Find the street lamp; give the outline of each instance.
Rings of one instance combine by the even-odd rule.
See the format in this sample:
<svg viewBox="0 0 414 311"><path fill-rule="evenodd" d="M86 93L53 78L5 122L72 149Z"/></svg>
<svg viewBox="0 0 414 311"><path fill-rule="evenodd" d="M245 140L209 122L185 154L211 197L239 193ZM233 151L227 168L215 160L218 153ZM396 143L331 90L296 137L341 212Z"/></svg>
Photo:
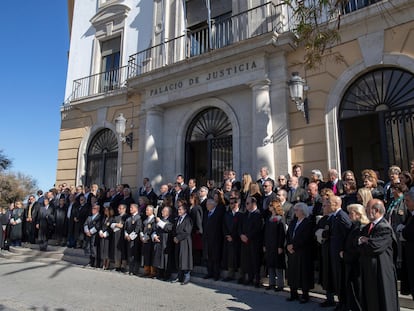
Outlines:
<svg viewBox="0 0 414 311"><path fill-rule="evenodd" d="M126 125L127 121L122 112L120 115L115 119L116 131L119 137L121 142L126 143L130 148L132 151L133 136L133 132L131 132L127 135L125 136Z"/></svg>
<svg viewBox="0 0 414 311"><path fill-rule="evenodd" d="M304 98L304 91L306 91L307 90L306 81L300 77L298 72L293 72L291 78L288 82L289 89L290 93L290 96L293 102L295 102L297 110L303 112L303 114L305 118L307 123L309 123L308 106L308 102L307 98Z"/></svg>

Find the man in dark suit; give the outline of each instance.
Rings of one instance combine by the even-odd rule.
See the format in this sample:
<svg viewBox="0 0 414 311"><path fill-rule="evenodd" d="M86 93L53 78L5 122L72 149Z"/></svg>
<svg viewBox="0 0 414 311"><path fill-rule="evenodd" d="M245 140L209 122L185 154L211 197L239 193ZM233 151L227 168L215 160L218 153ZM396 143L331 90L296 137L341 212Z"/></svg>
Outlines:
<svg viewBox="0 0 414 311"><path fill-rule="evenodd" d="M309 179L308 178L303 176L302 173L302 166L298 164L297 164L292 167L293 176L294 176L298 178L298 184L300 188L306 189L309 183Z"/></svg>
<svg viewBox="0 0 414 311"><path fill-rule="evenodd" d="M266 219L270 217L269 206L270 203L277 198L276 194L273 190L273 185L271 181L268 180L264 182L263 187L263 195L262 206L259 208L262 214L264 219Z"/></svg>
<svg viewBox="0 0 414 311"><path fill-rule="evenodd" d="M207 208L207 211L203 217L203 249L204 257L207 262L207 275L204 277L205 279L212 278L216 281L220 278L220 267L222 251L222 244L223 240L222 229L222 225L224 210L223 208L218 207L213 199L208 199L206 204Z"/></svg>
<svg viewBox="0 0 414 311"><path fill-rule="evenodd" d="M76 198L75 194L70 194L69 197L69 204L67 210L66 219L67 217L67 245L69 248L73 248L76 246L75 231L75 223L74 219L77 212L79 208L79 204L76 200Z"/></svg>
<svg viewBox="0 0 414 311"><path fill-rule="evenodd" d="M230 170L228 173L228 179L232 184L232 189L236 189L236 190L240 191L241 187L241 182L236 179L236 172L234 170Z"/></svg>
<svg viewBox="0 0 414 311"><path fill-rule="evenodd" d="M253 197L248 197L246 201L246 209L247 211L244 215L241 226L239 228L239 234L242 244L241 252L242 268L242 273L240 281L244 280L244 273L247 272L249 278L244 283L247 285L252 284L256 287L260 287L260 271L263 246L263 227L264 223L263 218L257 206L257 200Z"/></svg>
<svg viewBox="0 0 414 311"><path fill-rule="evenodd" d="M288 200L290 202L293 204L300 202L304 202L308 199L308 194L305 189L301 188L298 183L298 179L296 176L292 176L289 180Z"/></svg>
<svg viewBox="0 0 414 311"><path fill-rule="evenodd" d="M126 213L129 214L130 214L130 205L136 202L134 200L131 196L131 192L130 188L123 188L123 197L119 203L120 204L124 204L127 206Z"/></svg>
<svg viewBox="0 0 414 311"><path fill-rule="evenodd" d="M339 175L336 169L331 169L329 170L328 171L328 182L326 182L324 188L328 188L332 190L333 191L335 195L340 196L344 194L344 188L342 180L339 179Z"/></svg>
<svg viewBox="0 0 414 311"><path fill-rule="evenodd" d="M185 194L180 183L176 182L174 185L174 193L173 200L174 206L177 211L178 208L177 201L180 199L184 199L185 201Z"/></svg>
<svg viewBox="0 0 414 311"><path fill-rule="evenodd" d="M267 167L262 167L259 173L261 178L256 181L259 185L261 192L263 192L263 185L265 181L270 181L274 188L275 183L274 180L269 177L269 171Z"/></svg>
<svg viewBox="0 0 414 311"><path fill-rule="evenodd" d="M331 211L331 225L329 241L330 250L329 248L331 267L331 273L333 278L334 288L339 300L338 308L341 310L346 306L345 295L345 267L343 259L343 255L347 236L352 226L352 223L347 213L341 208L342 202L341 198L337 196L333 196L329 199L329 203Z"/></svg>
<svg viewBox="0 0 414 311"><path fill-rule="evenodd" d="M24 212L25 226L27 243L28 242L32 244L35 244L35 240L36 232L35 222L36 216L40 207L40 204L38 203L33 195L30 195L28 201L28 205Z"/></svg>
<svg viewBox="0 0 414 311"><path fill-rule="evenodd" d="M196 179L192 178L188 180L188 187L184 190L184 196L187 202L189 202L190 197L193 192L197 193L198 190L197 187Z"/></svg>
<svg viewBox="0 0 414 311"><path fill-rule="evenodd" d="M207 187L203 186L202 186L199 191L200 206L202 207L203 212L205 212L207 211L207 207L206 206L209 190Z"/></svg>
<svg viewBox="0 0 414 311"><path fill-rule="evenodd" d="M316 216L320 216L323 214L322 209L322 199L318 191L318 186L319 185L314 182L312 182L308 184L307 190L308 194L308 199L304 202L308 205L307 206L311 208L310 213L312 217L311 217L315 225L316 223Z"/></svg>
<svg viewBox="0 0 414 311"><path fill-rule="evenodd" d="M284 219L286 224L289 225L290 223L293 219L295 215L294 214L293 204L288 201L287 198L287 191L284 189L279 189L277 192L277 197L279 200L281 204L282 208L284 212Z"/></svg>
<svg viewBox="0 0 414 311"><path fill-rule="evenodd" d="M362 292L361 299L362 309L368 311L377 311L400 310L399 305L396 270L394 263L394 252L393 248L397 246L393 230L389 224L384 218L385 210L384 203L378 199L371 199L368 203L366 208L368 220L372 221L362 229L361 234L358 240L360 256Z"/></svg>
<svg viewBox="0 0 414 311"><path fill-rule="evenodd" d="M243 214L239 212L239 209L241 202L240 198L230 197L230 210L225 213L223 220L223 233L224 237L223 258L224 267L227 268L228 272L226 278L223 279L223 281L230 281L234 279L235 274L238 270L240 263L240 238L238 232L238 228L240 224Z"/></svg>
<svg viewBox="0 0 414 311"><path fill-rule="evenodd" d="M153 190L152 186L150 182L148 182L145 187L145 195L148 199L151 205L155 207L157 206L158 197L156 193Z"/></svg>

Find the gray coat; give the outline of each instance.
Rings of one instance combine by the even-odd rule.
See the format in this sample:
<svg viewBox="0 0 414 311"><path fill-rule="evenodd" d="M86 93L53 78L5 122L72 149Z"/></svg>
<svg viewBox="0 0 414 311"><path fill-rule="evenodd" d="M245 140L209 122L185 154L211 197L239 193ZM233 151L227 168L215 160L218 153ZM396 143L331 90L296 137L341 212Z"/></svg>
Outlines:
<svg viewBox="0 0 414 311"><path fill-rule="evenodd" d="M176 245L175 250L176 265L178 270L192 270L193 268L192 243L192 239L191 235L192 231L192 219L187 214L179 225L178 223L180 218L178 218L175 227L175 238L179 241Z"/></svg>

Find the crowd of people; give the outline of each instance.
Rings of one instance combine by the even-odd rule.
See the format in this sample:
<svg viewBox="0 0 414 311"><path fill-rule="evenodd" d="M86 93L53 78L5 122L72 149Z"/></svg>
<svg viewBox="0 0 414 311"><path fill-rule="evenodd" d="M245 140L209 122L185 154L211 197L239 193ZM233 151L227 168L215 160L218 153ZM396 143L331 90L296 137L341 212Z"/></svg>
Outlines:
<svg viewBox="0 0 414 311"><path fill-rule="evenodd" d="M327 293L320 307L333 307L337 310L399 310L397 279L401 280L401 293L414 296L414 225L414 160L409 171L402 171L398 166L391 166L388 171L389 182L381 181L377 172L367 168L361 174L359 185L353 171L345 171L340 178L336 170L330 168L326 182L321 171L317 169L312 170L310 178L303 176L301 165L294 165L291 175L279 175L276 181L270 178L267 167L260 168L260 178L256 181L246 172L239 181L234 170L225 171L221 184L210 181L199 188L195 179L189 179L186 185L183 175L178 175L174 183L160 185L159 194L154 191L150 180L145 178L134 199L129 186L124 184L110 189L101 188L97 185L71 187L64 184L44 194L39 190L36 197L31 194L26 207L19 201L0 211L0 223L3 227L0 237L0 246L4 248L38 242L41 251L47 250L49 239L53 237L60 245L75 248L82 248L89 259L89 266L138 275L141 266L144 272L140 276L188 284L194 265L205 265L207 269L206 279L230 281L281 292L287 284L291 293L287 300L307 303L316 281ZM261 283L263 276L268 276L268 286Z"/></svg>

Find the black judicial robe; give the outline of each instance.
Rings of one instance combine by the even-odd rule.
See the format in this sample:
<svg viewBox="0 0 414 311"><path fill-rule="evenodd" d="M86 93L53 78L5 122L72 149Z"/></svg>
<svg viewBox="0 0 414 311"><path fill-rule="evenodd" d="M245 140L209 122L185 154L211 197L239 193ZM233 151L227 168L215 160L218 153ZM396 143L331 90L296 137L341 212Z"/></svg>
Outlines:
<svg viewBox="0 0 414 311"><path fill-rule="evenodd" d="M278 248L282 248L284 251L286 234L285 231L285 224L282 216L271 216L266 220L265 225L264 235L265 257L267 267L279 269L286 269L285 252L281 254L278 253Z"/></svg>
<svg viewBox="0 0 414 311"><path fill-rule="evenodd" d="M115 216L113 224L111 226L113 233L112 238L113 236L114 250L114 260L117 262L128 259L127 258L127 241L125 238L124 231L126 219L129 217L126 213L122 215ZM123 228L119 228L115 227L115 224L122 224Z"/></svg>
<svg viewBox="0 0 414 311"><path fill-rule="evenodd" d="M402 232L402 236L407 241L404 243L405 257L404 263L406 267L408 278L407 276L410 293L414 298L414 216L410 216L407 221L406 225Z"/></svg>
<svg viewBox="0 0 414 311"><path fill-rule="evenodd" d="M174 236L178 239L179 243L175 245L175 249L176 265L178 270L182 270L184 271L193 269L192 241L191 235L192 229L192 221L188 214L187 214L178 226L179 216L175 225L175 232Z"/></svg>
<svg viewBox="0 0 414 311"><path fill-rule="evenodd" d="M359 245L361 269L362 295L361 302L363 310L370 311L384 311L399 310L399 304L397 286L396 271L393 260L393 232L391 227L383 217L373 228L368 235L369 224L362 229L361 236L369 236L369 242L364 244Z"/></svg>
<svg viewBox="0 0 414 311"><path fill-rule="evenodd" d="M239 229L238 228L241 224L243 214L237 211L233 216L233 212L230 210L225 213L223 220L223 234L224 238L223 251L223 264L224 268L228 269L229 268L238 269L240 264L240 251L241 243L239 233L238 234ZM232 240L230 243L225 236L231 236Z"/></svg>
<svg viewBox="0 0 414 311"><path fill-rule="evenodd" d="M160 269L169 269L172 260L171 256L174 254L172 252L174 249L172 238L172 233L174 225L173 221L170 217L166 219L161 219L162 223L161 226L161 222L157 223L155 230L153 234L158 235L160 242L154 242L154 251L153 266L154 266Z"/></svg>
<svg viewBox="0 0 414 311"><path fill-rule="evenodd" d="M291 244L293 245L294 253L287 252L288 256L288 266L287 273L288 285L292 288L296 289L300 288L307 291L314 287L314 281L313 252L313 232L314 228L312 222L309 218L304 218L295 231L295 227L298 219L294 219L289 226L286 237L287 245Z"/></svg>

